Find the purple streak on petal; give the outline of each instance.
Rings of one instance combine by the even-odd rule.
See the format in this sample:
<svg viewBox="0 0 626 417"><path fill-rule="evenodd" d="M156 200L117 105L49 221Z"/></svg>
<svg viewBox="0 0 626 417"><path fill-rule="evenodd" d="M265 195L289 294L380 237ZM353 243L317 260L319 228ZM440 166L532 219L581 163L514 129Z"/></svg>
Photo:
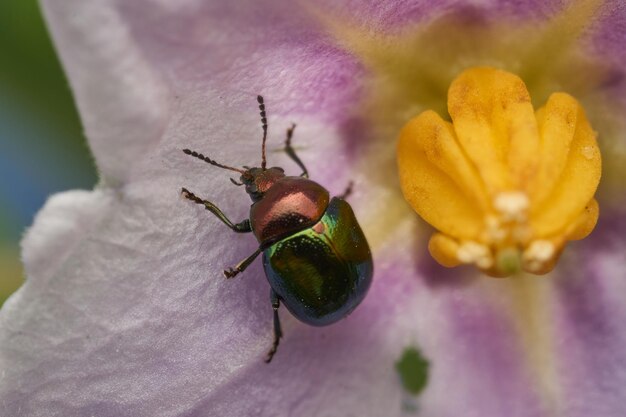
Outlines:
<svg viewBox="0 0 626 417"><path fill-rule="evenodd" d="M505 18L518 19L531 19L544 18L558 12L562 6L562 2L558 0L543 1L539 0L492 0L477 2L469 2L465 0L441 0L437 1L423 0L355 0L339 2L327 0L321 2L328 10L341 15L350 16L350 18L365 25L392 32L401 28L405 25L423 22L451 12L457 12L461 10L467 10L472 16L493 21Z"/></svg>
<svg viewBox="0 0 626 417"><path fill-rule="evenodd" d="M626 58L626 51L623 46L626 42L626 6L623 2L613 1L607 1L601 9L598 14L597 20L593 22L590 31L595 49L602 54L604 59L615 64L624 69Z"/></svg>
<svg viewBox="0 0 626 417"><path fill-rule="evenodd" d="M463 369L463 375L457 373L458 385L471 384L471 380L462 381L469 376L475 381L475 386L464 399L470 405L482 404L482 415L502 415L543 416L542 404L530 373L520 338L516 332L514 323L495 305L490 305L488 300L483 297L472 297L467 288L461 288L455 296L447 297L440 291L438 295L448 298L448 319L451 323L452 331L448 343L457 345L460 355L451 368ZM447 379L450 391L457 393L453 369ZM455 401L463 401L462 397Z"/></svg>
<svg viewBox="0 0 626 417"><path fill-rule="evenodd" d="M459 410L463 416L507 415L524 416L544 416L542 398L532 377L525 352L513 318L508 311L503 311L500 301L489 298L485 290L489 287L503 285L500 280L465 280L463 286L449 285L434 285L429 282L420 283L421 304L429 304L424 300L437 300L431 305L422 305L420 313L429 319L431 333L421 334L421 340L428 348L433 347L432 351L427 350L433 361L432 390L445 397L449 408L424 411L425 415L454 415L453 410Z"/></svg>
<svg viewBox="0 0 626 417"><path fill-rule="evenodd" d="M615 285L615 280L623 280L626 275L626 257L622 255L619 264L603 264L601 253L585 259L585 265L576 271L571 270L571 275L563 274L557 285L557 336L563 388L566 398L566 415L576 417L594 415L610 417L622 416L626 406L626 333L624 325L626 321L626 309L624 305L624 292L626 286L622 284Z"/></svg>
<svg viewBox="0 0 626 417"><path fill-rule="evenodd" d="M570 243L556 271L558 275L555 279L555 326L558 344L556 349L559 360L559 372L566 401L566 415L576 417L599 415L610 417L622 416L626 405L626 348L626 308L624 302L626 291L626 220L622 212L614 209L602 210L598 223L590 236L582 241Z"/></svg>
<svg viewBox="0 0 626 417"><path fill-rule="evenodd" d="M626 76L626 50L624 46L626 42L626 3L619 1L606 1L600 9L595 19L591 23L584 40L589 42L591 55L604 70L605 79L598 88L620 104L623 110L626 106L626 84L624 80Z"/></svg>
<svg viewBox="0 0 626 417"><path fill-rule="evenodd" d="M295 3L225 2L209 2L195 3L188 7L175 8L165 7L149 0L125 2L120 5L140 47L144 50L155 67L160 69L181 94L190 89L201 90L210 85L223 85L225 97L265 95L270 116L280 114L292 117L302 114L310 114L333 120L344 118L346 105L355 100L359 87L356 81L364 71L355 59L329 42L330 38L324 34L319 22Z"/></svg>

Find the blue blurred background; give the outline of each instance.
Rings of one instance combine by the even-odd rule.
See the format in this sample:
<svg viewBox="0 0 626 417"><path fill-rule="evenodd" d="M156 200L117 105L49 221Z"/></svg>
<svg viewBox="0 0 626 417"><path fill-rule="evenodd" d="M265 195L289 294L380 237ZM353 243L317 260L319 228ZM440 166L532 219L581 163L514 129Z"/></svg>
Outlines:
<svg viewBox="0 0 626 417"><path fill-rule="evenodd" d="M37 1L33 0L0 1L0 237L0 305L19 287L24 278L19 252L19 242L26 228L31 224L36 213L52 193L75 188L91 189L98 179L81 127L68 84L48 35Z"/></svg>

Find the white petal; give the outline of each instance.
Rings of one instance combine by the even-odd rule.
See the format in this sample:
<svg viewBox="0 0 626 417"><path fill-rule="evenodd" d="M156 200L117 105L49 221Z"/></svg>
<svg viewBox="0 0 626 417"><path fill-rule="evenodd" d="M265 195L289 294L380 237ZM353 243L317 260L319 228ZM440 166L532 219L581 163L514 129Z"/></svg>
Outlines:
<svg viewBox="0 0 626 417"><path fill-rule="evenodd" d="M130 29L111 2L86 2L78 0L54 1L43 0L44 11L73 90L88 140L102 176L107 183L116 184L127 179L135 161L148 149L159 141L166 124L171 101L169 90L162 78L152 67L134 39Z"/></svg>

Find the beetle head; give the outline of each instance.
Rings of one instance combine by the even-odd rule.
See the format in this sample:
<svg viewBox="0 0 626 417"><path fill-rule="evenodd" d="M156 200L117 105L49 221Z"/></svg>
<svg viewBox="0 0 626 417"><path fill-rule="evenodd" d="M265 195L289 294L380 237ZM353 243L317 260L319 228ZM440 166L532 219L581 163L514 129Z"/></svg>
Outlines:
<svg viewBox="0 0 626 417"><path fill-rule="evenodd" d="M263 168L254 167L248 169L241 175L240 180L245 186L246 191L255 202L261 199L267 190L274 185L274 183L285 176L283 169L279 167Z"/></svg>

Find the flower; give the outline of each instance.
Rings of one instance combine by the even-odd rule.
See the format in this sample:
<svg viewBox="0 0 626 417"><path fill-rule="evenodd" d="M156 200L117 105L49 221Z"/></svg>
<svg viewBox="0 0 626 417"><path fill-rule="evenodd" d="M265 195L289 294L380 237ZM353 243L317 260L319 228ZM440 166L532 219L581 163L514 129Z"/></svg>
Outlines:
<svg viewBox="0 0 626 417"><path fill-rule="evenodd" d="M544 107L534 112L524 82L512 74L492 68L471 68L463 72L452 84L449 91L448 104L453 123L447 123L433 111L426 111L408 122L401 134L398 146L398 159L401 183L405 197L423 218L442 232L432 236L429 242L429 251L443 266L456 266L462 263L475 264L488 274L496 276L509 275L523 269L532 273L546 273L553 269L567 240L582 239L591 233L598 219L598 203L593 197L600 179L601 159L594 133L577 101L566 93L553 93Z"/></svg>
<svg viewBox="0 0 626 417"><path fill-rule="evenodd" d="M71 191L51 197L22 241L27 282L0 311L1 415L266 416L424 415L429 416L620 416L626 406L623 391L626 363L623 298L625 281L622 163L626 10L617 2L582 1L554 2L368 1L297 3L138 0L131 2L44 1L45 14L70 81L102 180L94 191ZM428 108L445 115L446 90L466 67L495 66L521 76L538 107L555 91L565 91L581 102L598 137L604 167L602 183L596 197L602 210L597 227L587 239L570 244L555 269L545 277L526 276L493 281L472 268L443 269L427 255L427 228L402 199L395 166L395 141L404 123ZM329 327L311 328L281 311L285 336L271 365L262 362L271 342L272 310L261 266L256 262L240 276L225 282L221 271L255 251L254 239L233 233L210 214L179 197L182 185L217 204L231 219L245 219L250 201L222 172L180 152L189 147L228 165L256 164L260 159L260 130L255 95L265 95L270 128L269 163L300 173L280 149L286 128L297 122L294 144L314 179L338 195L352 179L355 189L350 201L374 252L375 278L367 298L349 317ZM415 369L428 369L425 388L415 400L404 390L395 365L403 362L407 351Z"/></svg>

